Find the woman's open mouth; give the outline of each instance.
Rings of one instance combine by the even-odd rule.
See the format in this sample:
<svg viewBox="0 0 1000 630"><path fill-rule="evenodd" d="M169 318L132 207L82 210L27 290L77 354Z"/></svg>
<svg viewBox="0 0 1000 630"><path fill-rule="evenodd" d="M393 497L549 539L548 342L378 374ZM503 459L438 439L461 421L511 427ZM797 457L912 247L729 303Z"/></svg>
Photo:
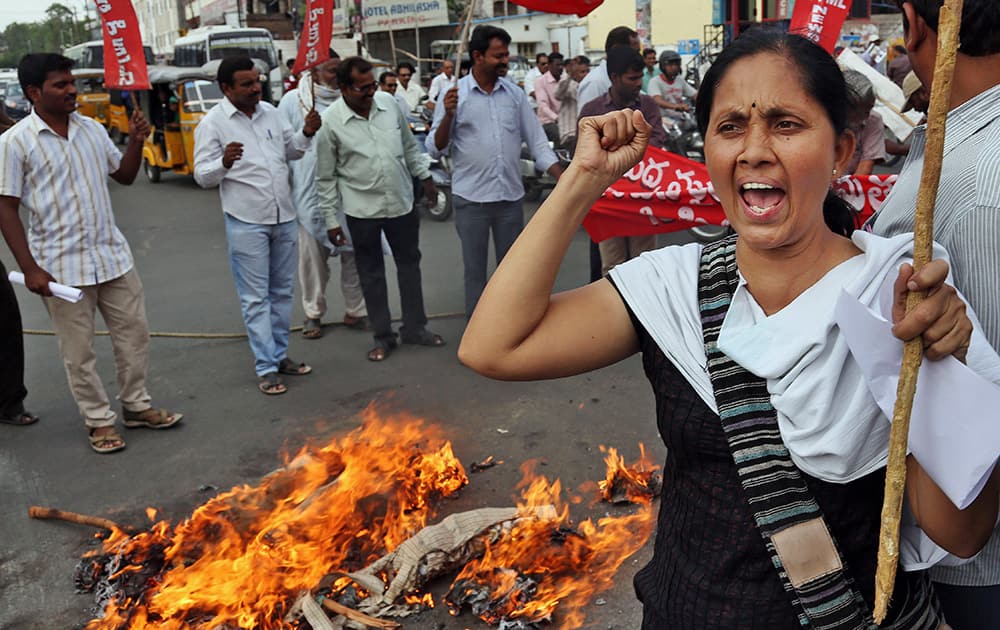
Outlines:
<svg viewBox="0 0 1000 630"><path fill-rule="evenodd" d="M786 194L784 190L774 185L760 182L746 182L740 188L740 195L748 212L754 217L763 217L771 213L784 201Z"/></svg>

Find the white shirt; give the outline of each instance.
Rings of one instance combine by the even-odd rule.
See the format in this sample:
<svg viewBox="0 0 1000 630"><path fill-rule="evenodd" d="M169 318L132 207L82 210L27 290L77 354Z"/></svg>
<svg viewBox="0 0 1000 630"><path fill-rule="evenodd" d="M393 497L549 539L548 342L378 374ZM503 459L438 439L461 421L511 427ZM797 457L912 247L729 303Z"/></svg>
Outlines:
<svg viewBox="0 0 1000 630"><path fill-rule="evenodd" d="M402 91L408 106L408 111L403 113L408 113L416 109L425 95L423 88L419 85L419 74L412 75L406 88L402 88L401 80L397 92Z"/></svg>
<svg viewBox="0 0 1000 630"><path fill-rule="evenodd" d="M742 276L718 336L718 348L754 375L765 379L782 438L795 464L808 474L833 483L846 483L885 466L890 422L876 402L835 321L834 304L843 290L886 319L891 320L893 282L899 265L912 259L912 233L884 239L857 230L851 238L864 253L841 263L782 310L767 316L751 295ZM702 245L694 244L647 252L609 272L625 301L651 337L707 405L716 412L715 395L707 369L697 285ZM974 330L967 358L968 367L989 381L1000 383L1000 359L986 341L970 308ZM942 560L943 552L916 530L908 533L904 530L902 565L912 571ZM947 432L953 418L930 417L915 405L910 425L929 424ZM933 258L947 260L947 253L936 245ZM917 389L933 387L934 383L919 379ZM911 442L917 460L926 461ZM947 453L944 457L960 457L961 453Z"/></svg>
<svg viewBox="0 0 1000 630"><path fill-rule="evenodd" d="M607 93L611 86L611 82L607 70L606 60L602 60L600 64L589 72L580 83L578 91L578 105L581 110L589 102Z"/></svg>
<svg viewBox="0 0 1000 630"><path fill-rule="evenodd" d="M433 78L428 90L428 96L429 100L436 103L439 95L442 91L446 91L455 84L456 80L454 76L448 77L444 73L440 73Z"/></svg>
<svg viewBox="0 0 1000 630"><path fill-rule="evenodd" d="M18 198L28 214L28 236L29 248L37 263L61 283L76 286L89 286L112 280L123 275L133 267L134 262L127 242L115 223L107 182L108 175L119 170L122 155L108 137L106 130L92 119L73 112L69 118L68 139L58 135L33 111L29 115L0 136L0 195Z"/></svg>
<svg viewBox="0 0 1000 630"><path fill-rule="evenodd" d="M523 82L523 87L525 92L529 97L533 97L534 85L536 80L542 76L542 74L536 66L530 69L525 75Z"/></svg>
<svg viewBox="0 0 1000 630"><path fill-rule="evenodd" d="M301 158L311 146L311 140L300 130L294 131L285 122L275 107L267 103L258 103L251 120L225 97L216 107L211 109L195 128L194 177L198 184L206 188L219 185L222 211L245 223L270 225L295 220L297 216L291 194L287 161ZM225 146L231 142L243 143L243 156L227 170L222 163Z"/></svg>

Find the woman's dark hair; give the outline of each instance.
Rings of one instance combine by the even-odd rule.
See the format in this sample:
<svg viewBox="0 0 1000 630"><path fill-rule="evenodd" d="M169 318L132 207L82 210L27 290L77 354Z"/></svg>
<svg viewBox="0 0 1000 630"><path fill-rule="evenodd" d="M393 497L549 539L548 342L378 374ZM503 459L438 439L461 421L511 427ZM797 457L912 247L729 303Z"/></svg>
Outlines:
<svg viewBox="0 0 1000 630"><path fill-rule="evenodd" d="M338 67L336 72L338 84L343 87L348 87L353 86L352 75L355 70L360 74L365 74L373 69L372 63L358 56L354 56L343 59Z"/></svg>
<svg viewBox="0 0 1000 630"><path fill-rule="evenodd" d="M823 48L802 36L783 32L773 28L757 27L744 32L734 42L724 49L706 74L699 91L695 115L700 133L706 134L716 90L732 65L743 58L765 53L770 53L785 58L797 67L801 86L825 111L837 137L847 129L848 98L847 87L843 74L833 57ZM835 233L849 235L855 228L854 209L846 202L835 195L831 190L824 201L823 213L826 224Z"/></svg>
<svg viewBox="0 0 1000 630"><path fill-rule="evenodd" d="M484 56L490 45L490 42L494 39L500 39L504 45L509 45L511 41L511 37L504 29L489 25L479 25L473 31L469 43L469 49L470 59L473 52L478 52Z"/></svg>
<svg viewBox="0 0 1000 630"><path fill-rule="evenodd" d="M217 81L221 88L225 85L233 87L234 76L236 72L256 69L254 61L248 56L243 55L224 57L219 66L217 76Z"/></svg>
<svg viewBox="0 0 1000 630"><path fill-rule="evenodd" d="M41 89L47 77L50 72L64 72L72 69L75 63L72 59L56 53L37 53L24 55L20 60L18 66L18 78L23 94L27 96L29 86L34 86Z"/></svg>

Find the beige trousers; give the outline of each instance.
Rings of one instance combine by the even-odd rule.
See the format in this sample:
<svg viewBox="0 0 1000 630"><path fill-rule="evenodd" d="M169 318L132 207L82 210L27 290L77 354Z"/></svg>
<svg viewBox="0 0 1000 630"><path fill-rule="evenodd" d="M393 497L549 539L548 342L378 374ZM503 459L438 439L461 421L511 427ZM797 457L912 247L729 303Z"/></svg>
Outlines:
<svg viewBox="0 0 1000 630"><path fill-rule="evenodd" d="M644 236L614 237L603 241L598 244L601 257L602 269L602 275L606 276L612 267L636 257L643 252L652 250L656 248L656 235Z"/></svg>
<svg viewBox="0 0 1000 630"><path fill-rule="evenodd" d="M330 276L329 261L330 254L327 248L310 233L300 222L298 228L298 274L302 298L303 310L307 319L320 319L326 314L327 308L325 293ZM352 317L365 317L367 313L353 251L340 250L339 254L341 269L341 288L344 299L346 314Z"/></svg>
<svg viewBox="0 0 1000 630"><path fill-rule="evenodd" d="M150 397L146 389L146 379L148 363L149 336L144 302L143 285L134 267L121 277L96 285L82 286L83 299L75 304L53 297L42 298L53 324L71 392L87 427L94 428L114 425L116 418L97 369L94 347L95 327L95 312L99 310L109 331L115 360L120 400L124 408L134 412L150 408Z"/></svg>

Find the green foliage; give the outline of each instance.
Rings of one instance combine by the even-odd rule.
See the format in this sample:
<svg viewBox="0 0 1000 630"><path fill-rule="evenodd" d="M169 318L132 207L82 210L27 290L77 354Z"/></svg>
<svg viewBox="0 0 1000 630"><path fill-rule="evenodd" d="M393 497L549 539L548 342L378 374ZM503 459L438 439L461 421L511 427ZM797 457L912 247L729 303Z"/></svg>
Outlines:
<svg viewBox="0 0 1000 630"><path fill-rule="evenodd" d="M85 16L78 16L74 10L60 3L53 3L46 10L44 20L26 23L15 22L8 25L0 35L0 67L15 67L23 55L32 52L60 52L71 46L89 40Z"/></svg>

